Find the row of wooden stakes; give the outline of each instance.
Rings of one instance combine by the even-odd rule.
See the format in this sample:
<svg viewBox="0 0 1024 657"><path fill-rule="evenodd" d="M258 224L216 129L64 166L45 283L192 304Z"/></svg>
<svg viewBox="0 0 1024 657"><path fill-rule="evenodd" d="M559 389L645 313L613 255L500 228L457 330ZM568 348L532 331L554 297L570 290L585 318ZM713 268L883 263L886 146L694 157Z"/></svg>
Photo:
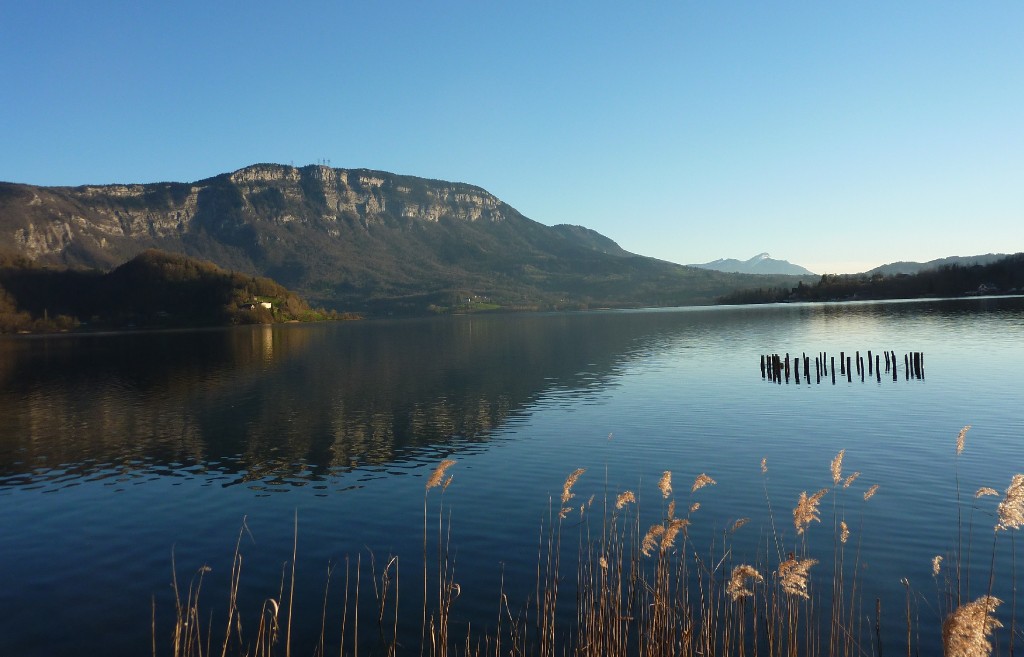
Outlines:
<svg viewBox="0 0 1024 657"><path fill-rule="evenodd" d="M804 353L791 359L790 354L786 353L783 357L778 354L761 354L760 365L762 379L780 384L784 381L789 384L791 376L796 384L801 383L801 368L803 372L803 382L812 383L811 357ZM874 378L880 383L882 379L882 356L868 349L866 360L858 350L852 356L840 351L838 373L840 378L845 377L849 383L853 381L855 367L857 376L863 382L868 378ZM825 352L819 352L814 358L814 382L821 383L823 378L835 384L837 375L836 356L830 356ZM909 352L904 355L904 380L924 380L924 352ZM883 351L886 377L891 373L892 381L898 381L898 362L894 351Z"/></svg>

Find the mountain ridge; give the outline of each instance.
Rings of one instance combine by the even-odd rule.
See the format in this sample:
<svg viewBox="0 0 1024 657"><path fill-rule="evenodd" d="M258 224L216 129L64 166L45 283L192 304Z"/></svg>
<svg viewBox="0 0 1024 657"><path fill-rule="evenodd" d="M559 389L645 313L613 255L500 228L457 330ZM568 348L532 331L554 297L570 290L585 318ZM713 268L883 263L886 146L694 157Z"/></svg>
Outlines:
<svg viewBox="0 0 1024 657"><path fill-rule="evenodd" d="M817 275L807 269L784 260L772 259L769 253L763 252L745 261L731 258L724 258L705 263L692 264L688 266L730 273L769 274L776 274L810 276Z"/></svg>
<svg viewBox="0 0 1024 657"><path fill-rule="evenodd" d="M506 308L560 308L662 306L713 303L717 297L736 289L767 284L792 285L796 279L773 279L701 270L629 253L609 238L583 226L545 226L526 217L479 186L363 169L338 169L320 165L257 164L194 182L43 187L0 182L0 246L45 265L109 270L150 247L207 260L231 271L270 277L314 303L341 310L423 312L428 308L449 307L459 298L483 296Z"/></svg>
<svg viewBox="0 0 1024 657"><path fill-rule="evenodd" d="M998 254L991 253L982 255L964 256L950 256L925 262L901 261L882 265L864 272L865 275L871 275L880 274L884 275L915 274L923 271L927 271L950 265L963 266L986 265L1005 258L1011 254Z"/></svg>

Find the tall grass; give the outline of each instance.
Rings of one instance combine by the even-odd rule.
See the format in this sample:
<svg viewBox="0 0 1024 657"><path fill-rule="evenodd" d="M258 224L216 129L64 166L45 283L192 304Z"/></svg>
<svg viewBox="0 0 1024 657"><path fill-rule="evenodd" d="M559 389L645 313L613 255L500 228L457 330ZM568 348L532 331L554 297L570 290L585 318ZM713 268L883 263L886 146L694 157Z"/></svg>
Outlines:
<svg viewBox="0 0 1024 657"><path fill-rule="evenodd" d="M264 600L253 630L245 631L238 600L242 563L239 547L247 528L243 520L230 574L227 607L220 619L199 602L207 566L198 569L186 588L172 569L176 622L169 640L153 631L153 654L177 657L291 655L295 639L307 643L294 654L313 655L403 654L489 656L676 657L725 655L743 657L851 657L903 653L909 657L942 649L947 656L977 657L997 651L1011 655L1021 631L1017 618L1014 532L1024 524L1024 474L1014 475L1004 494L985 486L973 496L965 527L956 461L963 451L967 426L958 435L953 459L957 523L953 555L921 555L923 567L931 561L936 603L904 577L900 582L906 606L895 616L884 615L880 598L865 600L862 573L865 519L880 485L858 486L860 472L843 473L845 450L838 453L827 468L831 486L801 493L792 502L792 531L776 520L766 459L760 467L767 517L757 524L741 517L698 546L690 534L701 522L701 500L717 482L702 472L682 497L676 495L670 470L660 474L652 510L641 509L642 496L634 490L607 491L601 499L580 500L574 491L586 470L572 471L539 527L533 593L524 601L509 601L503 575L496 597L496 617L479 630L468 625L453 636L452 612L461 593L451 538L452 516L443 496L455 477L446 473L457 461L441 461L426 483L423 503L422 608L399 611L399 557L389 556L380 570L372 553L367 567L360 554L353 567L346 557L341 615L328 613L333 566L328 566L317 637L293 637L299 528L296 517L292 559L282 567L278 596ZM969 577L977 510L995 517L985 591L972 593ZM739 557L735 536L762 526L756 554ZM421 618L419 643L401 636L399 618L414 612ZM882 624L901 623L904 646L883 646ZM1010 573L996 573L997 543L1011 540ZM994 582L1009 579L1012 598L1009 611L993 593ZM942 636L921 636L921 607L936 620L926 627ZM359 599L364 569L372 582L372 602ZM982 507L987 497L1002 497L995 510ZM324 642L328 632L342 637L333 649ZM821 550L829 541L808 536L832 532L831 549ZM376 626L376 637L360 629L367 622ZM372 617L359 610L372 604Z"/></svg>

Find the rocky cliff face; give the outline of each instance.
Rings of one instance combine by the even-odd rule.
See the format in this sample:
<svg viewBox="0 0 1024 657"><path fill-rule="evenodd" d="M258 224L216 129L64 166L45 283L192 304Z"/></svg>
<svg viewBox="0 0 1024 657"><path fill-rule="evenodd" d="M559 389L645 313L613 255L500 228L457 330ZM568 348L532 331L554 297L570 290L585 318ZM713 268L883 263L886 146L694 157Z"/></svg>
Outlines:
<svg viewBox="0 0 1024 657"><path fill-rule="evenodd" d="M343 232L334 225L344 221L366 230L396 218L436 223L442 220L501 222L514 211L485 190L468 185L438 182L374 171L334 169L324 166L293 167L263 163L193 184L168 183L47 188L5 184L0 192L0 225L16 250L31 258L87 265L107 265L122 261L127 243L138 243L136 250L168 240L179 240L195 230L197 220L205 227L230 231L244 224L286 225L294 222L323 229L328 236L340 238Z"/></svg>

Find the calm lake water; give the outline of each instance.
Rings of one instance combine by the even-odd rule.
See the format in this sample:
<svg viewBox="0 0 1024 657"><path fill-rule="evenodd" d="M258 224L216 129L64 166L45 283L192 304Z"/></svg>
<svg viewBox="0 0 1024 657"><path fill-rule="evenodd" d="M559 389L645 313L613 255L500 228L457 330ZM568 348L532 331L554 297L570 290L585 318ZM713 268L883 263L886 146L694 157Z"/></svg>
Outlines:
<svg viewBox="0 0 1024 657"><path fill-rule="evenodd" d="M796 545L791 512L799 493L831 486L830 460L845 448L844 472L863 472L839 503L861 543L863 593L873 619L876 596L886 616L882 643L901 651L906 577L914 592L923 654L939 654L937 598L930 559L956 547L958 480L964 521L975 527L971 597L985 593L998 498L972 499L980 485L1004 491L1015 473L1024 472L1024 299L1015 298L464 317L263 327L187 332L0 339L0 634L0 655L151 655L151 620L155 603L159 653L169 654L168 623L173 617L172 554L183 587L203 564L212 567L203 584L203 604L223 620L232 556L244 518L243 621L254 626L262 600L278 595L283 565L291 559L295 520L298 524L297 654L313 654L329 566L336 595L342 591L346 559L364 568L363 596L372 597L371 567L378 577L392 555L398 555L401 631L409 653L418 654L425 481L441 458L455 458L452 483L443 495L462 594L453 609L453 624L484 630L495 621L501 584L515 606L534 591L539 533L570 471L587 468L576 487L576 502L633 489L653 514L664 508L656 484L663 470L671 470L682 501L698 473L708 473L718 484L700 491L691 537L697 546L744 516L753 519L735 538L736 559L764 557L766 536L776 535L787 550ZM774 384L762 379L758 359L764 353L846 353L896 351L899 377ZM1005 647L1016 574L1009 559L1010 533L1001 533L995 550ZM811 532L810 549L832 550L831 507ZM925 352L925 379L904 378L903 353ZM955 457L956 434L970 423L965 452ZM365 621L365 651L374 648L374 623ZM431 492L431 523L435 525L440 488ZM862 493L880 483L878 495L864 503ZM830 572L813 579L828 588Z"/></svg>

